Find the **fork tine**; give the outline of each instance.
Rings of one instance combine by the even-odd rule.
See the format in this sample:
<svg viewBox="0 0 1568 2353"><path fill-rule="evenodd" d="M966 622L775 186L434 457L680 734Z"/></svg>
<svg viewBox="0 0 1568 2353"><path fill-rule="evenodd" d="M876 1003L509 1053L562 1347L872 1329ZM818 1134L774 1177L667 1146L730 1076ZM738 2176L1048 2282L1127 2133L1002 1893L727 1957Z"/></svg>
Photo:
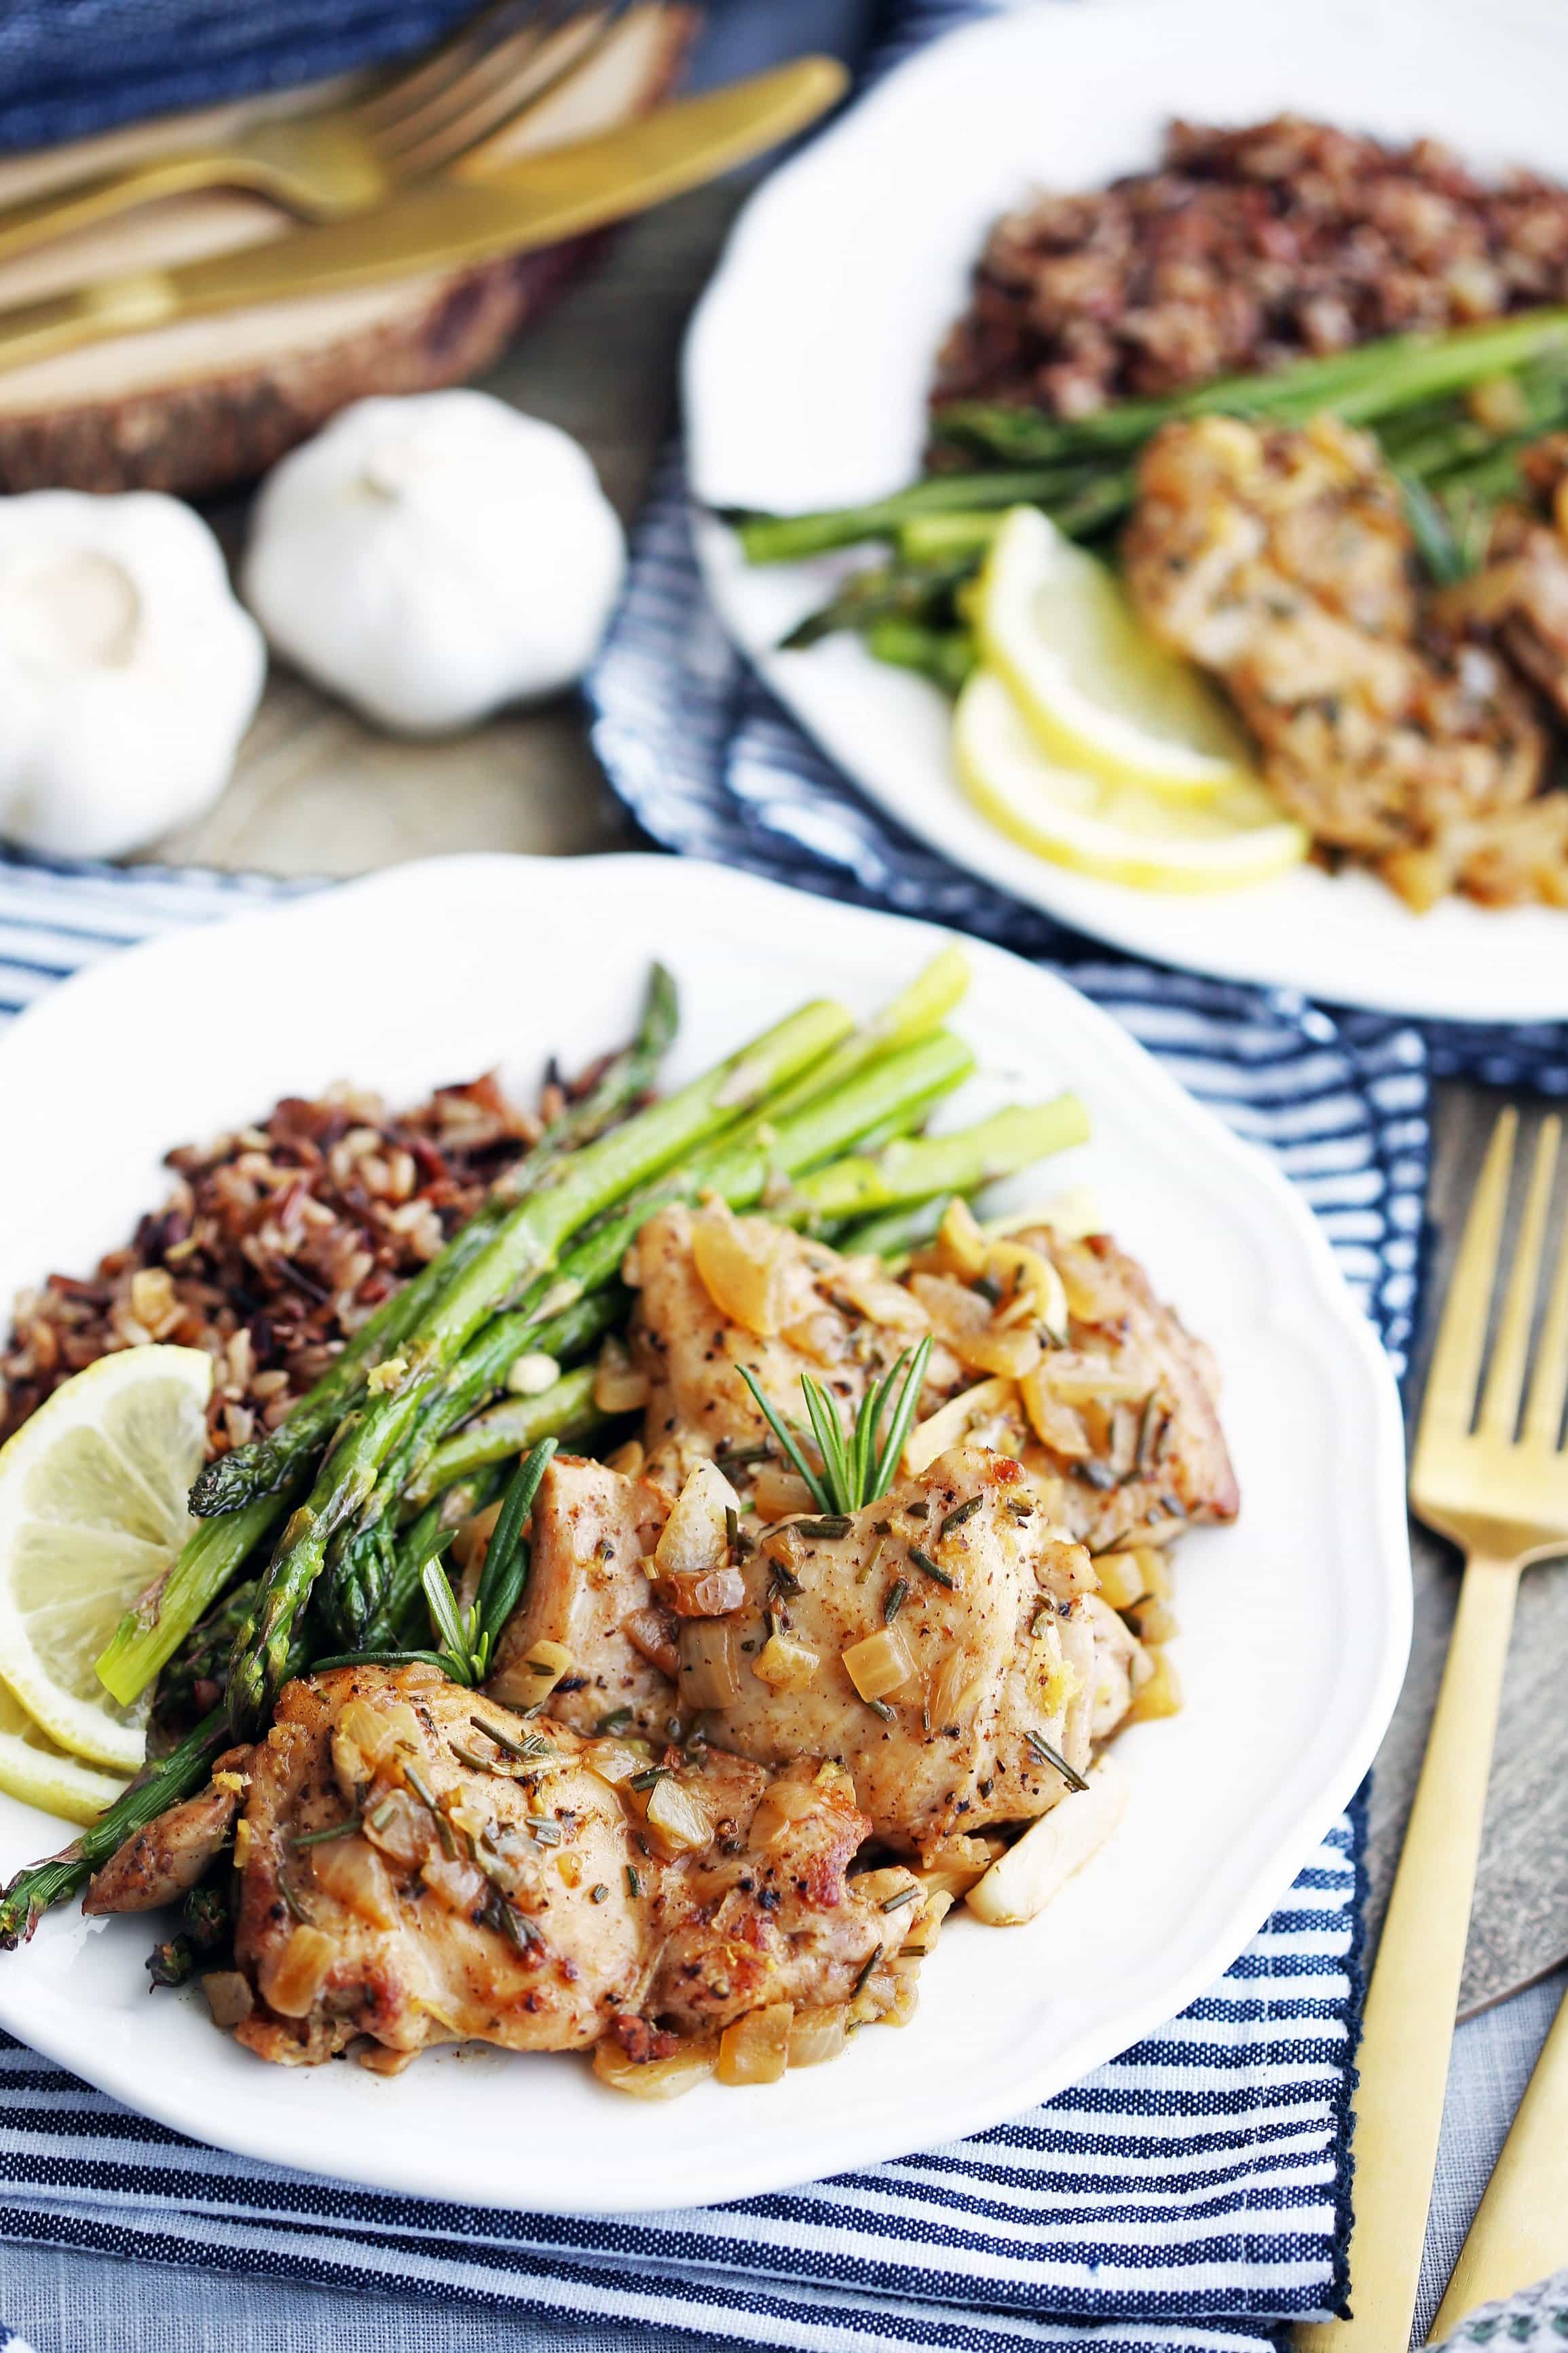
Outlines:
<svg viewBox="0 0 1568 2353"><path fill-rule="evenodd" d="M1540 1336L1536 1364L1527 1399L1522 1435L1524 1442L1556 1450L1568 1388L1568 1229L1559 1234L1556 1261ZM1561 1125L1555 1116L1548 1124L1555 1132Z"/></svg>
<svg viewBox="0 0 1568 2353"><path fill-rule="evenodd" d="M605 45L619 11L615 6L595 8L555 26L542 41L522 34L496 47L431 104L376 137L377 152L404 178L426 174L441 169L490 136L502 132L560 89Z"/></svg>
<svg viewBox="0 0 1568 2353"><path fill-rule="evenodd" d="M463 19L436 48L421 53L408 69L382 80L353 102L353 112L369 132L377 133L405 115L437 98L464 72L502 41L533 26L542 40L559 20L563 5L575 5L575 0L491 0Z"/></svg>
<svg viewBox="0 0 1568 2353"><path fill-rule="evenodd" d="M1478 1427L1490 1435L1513 1440L1534 1314L1543 1242L1556 1164L1560 1123L1554 1117L1542 1122L1508 1289L1499 1324Z"/></svg>
<svg viewBox="0 0 1568 2353"><path fill-rule="evenodd" d="M1506 1108L1497 1121L1469 1210L1434 1352L1423 1405L1417 1447L1468 1432L1484 1346L1517 1130L1517 1113Z"/></svg>

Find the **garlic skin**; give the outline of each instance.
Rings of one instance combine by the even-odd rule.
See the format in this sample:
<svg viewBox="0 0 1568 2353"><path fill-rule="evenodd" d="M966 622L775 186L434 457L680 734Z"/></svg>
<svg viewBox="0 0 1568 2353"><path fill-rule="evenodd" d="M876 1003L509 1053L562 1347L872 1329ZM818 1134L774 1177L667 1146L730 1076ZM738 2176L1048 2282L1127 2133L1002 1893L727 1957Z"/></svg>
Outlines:
<svg viewBox="0 0 1568 2353"><path fill-rule="evenodd" d="M346 408L314 440L283 459L268 478L258 501L241 589L276 649L308 676L393 733L429 736L469 727L507 703L547 697L576 681L594 655L623 580L625 534L585 453L568 434L476 390L455 389L417 396L368 398Z"/></svg>
<svg viewBox="0 0 1568 2353"><path fill-rule="evenodd" d="M54 489L0 499L0 837L28 851L54 857L121 857L199 814L222 792L261 692L267 657L261 634L232 594L218 542L196 513L172 498L146 491L110 497Z"/></svg>

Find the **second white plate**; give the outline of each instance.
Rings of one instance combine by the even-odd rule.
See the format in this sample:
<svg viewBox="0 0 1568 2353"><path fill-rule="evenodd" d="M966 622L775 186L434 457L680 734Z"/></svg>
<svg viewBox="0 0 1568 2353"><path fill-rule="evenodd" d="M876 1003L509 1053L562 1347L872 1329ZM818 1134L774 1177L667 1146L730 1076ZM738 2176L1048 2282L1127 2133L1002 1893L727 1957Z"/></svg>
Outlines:
<svg viewBox="0 0 1568 2353"><path fill-rule="evenodd" d="M931 45L766 184L743 211L687 345L686 397L693 492L706 504L799 512L884 495L918 472L932 360L992 219L1036 185L1085 188L1153 163L1168 119L1240 122L1293 110L1394 138L1430 132L1483 167L1521 162L1568 177L1568 120L1559 100L1568 59L1568 19L1552 0L1097 0L1092 7L1024 6ZM964 868L1085 932L1165 963L1426 1018L1506 1021L1568 1018L1568 915L1543 908L1489 912L1454 899L1419 918L1370 876L1303 870L1250 891L1194 898L1155 895L1068 872L1012 843L987 824L958 792L948 751L948 705L931 686L875 661L847 636L797 654L776 650L793 623L824 602L840 565L747 567L731 533L708 522L698 534L708 585L726 628L802 723L870 797Z"/></svg>

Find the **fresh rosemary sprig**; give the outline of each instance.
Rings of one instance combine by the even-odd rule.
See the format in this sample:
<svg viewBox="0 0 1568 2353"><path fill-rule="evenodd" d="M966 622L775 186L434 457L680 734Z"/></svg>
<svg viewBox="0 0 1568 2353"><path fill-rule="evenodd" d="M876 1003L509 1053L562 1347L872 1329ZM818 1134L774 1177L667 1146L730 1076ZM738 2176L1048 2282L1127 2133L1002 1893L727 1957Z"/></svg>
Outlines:
<svg viewBox="0 0 1568 2353"><path fill-rule="evenodd" d="M518 1601L529 1573L530 1555L521 1532L558 1440L552 1437L542 1440L521 1459L509 1486L487 1551L474 1601L467 1612L460 1611L439 1559L426 1561L421 1577L442 1666L453 1681L470 1688L481 1683L489 1670L500 1635Z"/></svg>
<svg viewBox="0 0 1568 2353"><path fill-rule="evenodd" d="M791 1463L805 1482L819 1512L831 1517L850 1514L879 1498L889 1487L912 1423L932 1346L930 1335L904 1352L862 1400L852 1436L846 1440L833 1398L811 1374L802 1374L800 1385L821 1463L821 1472L814 1470L803 1449L800 1433L775 1410L747 1367L739 1368L758 1406Z"/></svg>

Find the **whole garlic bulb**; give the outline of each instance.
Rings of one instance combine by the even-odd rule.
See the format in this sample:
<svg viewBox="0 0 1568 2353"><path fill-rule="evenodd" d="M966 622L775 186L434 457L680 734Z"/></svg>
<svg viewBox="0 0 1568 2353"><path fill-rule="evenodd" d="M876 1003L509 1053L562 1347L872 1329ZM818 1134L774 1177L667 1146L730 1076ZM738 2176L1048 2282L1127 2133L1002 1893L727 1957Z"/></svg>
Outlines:
<svg viewBox="0 0 1568 2353"><path fill-rule="evenodd" d="M106 497L55 489L0 499L0 835L22 848L50 856L120 857L198 814L222 791L261 691L267 660L262 635L232 594L218 542L196 514L172 498L151 492Z"/></svg>
<svg viewBox="0 0 1568 2353"><path fill-rule="evenodd" d="M568 434L477 391L457 389L400 398L371 397L347 408L317 438L279 462L261 491L243 574L243 592L276 649L306 674L394 732L427 735L468 727L506 703L554 693L581 676L599 643L625 570L625 536L585 453Z"/></svg>

